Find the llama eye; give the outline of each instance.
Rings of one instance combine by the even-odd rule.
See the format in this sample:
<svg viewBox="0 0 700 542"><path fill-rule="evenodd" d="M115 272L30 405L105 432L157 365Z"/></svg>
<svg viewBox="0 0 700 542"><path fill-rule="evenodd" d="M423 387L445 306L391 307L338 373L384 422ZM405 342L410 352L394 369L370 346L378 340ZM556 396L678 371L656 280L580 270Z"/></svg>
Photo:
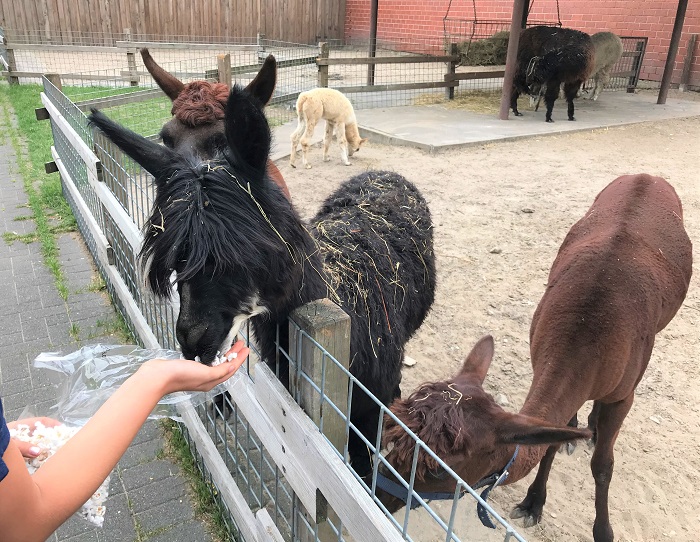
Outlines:
<svg viewBox="0 0 700 542"><path fill-rule="evenodd" d="M162 132L161 131L160 136L160 137L164 145L169 148L174 148L174 141L172 137L166 133Z"/></svg>

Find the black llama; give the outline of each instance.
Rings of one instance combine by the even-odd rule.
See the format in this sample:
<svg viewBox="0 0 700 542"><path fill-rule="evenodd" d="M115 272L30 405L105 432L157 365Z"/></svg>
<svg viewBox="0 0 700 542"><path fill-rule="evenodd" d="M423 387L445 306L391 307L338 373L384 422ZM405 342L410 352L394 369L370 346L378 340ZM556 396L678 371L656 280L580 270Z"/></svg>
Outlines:
<svg viewBox="0 0 700 542"><path fill-rule="evenodd" d="M435 279L432 226L428 206L416 187L396 173L381 171L365 172L343 183L324 203L312 223L306 226L282 191L270 180L266 169L272 136L262 108L270 96L263 90L274 88L276 64L265 64L256 78L269 83L249 88L233 87L226 106L225 129L228 147L212 161L181 154L129 131L94 109L89 121L155 177L156 195L151 217L145 227L141 261L147 269L148 284L157 295L168 297L172 288L171 277L174 270L181 304L176 331L184 356L210 364L218 352L227 350L243 322L249 318L264 359L273 365L278 324L283 348L288 344L286 319L292 310L305 303L328 296L351 316L351 372L385 405L400 396L401 366L406 342L421 325L434 299ZM380 408L356 387L352 399L352 421L370 442L375 442ZM354 468L362 476L370 473L369 451L360 438L351 434L349 449ZM285 368L280 368L280 377L285 380Z"/></svg>

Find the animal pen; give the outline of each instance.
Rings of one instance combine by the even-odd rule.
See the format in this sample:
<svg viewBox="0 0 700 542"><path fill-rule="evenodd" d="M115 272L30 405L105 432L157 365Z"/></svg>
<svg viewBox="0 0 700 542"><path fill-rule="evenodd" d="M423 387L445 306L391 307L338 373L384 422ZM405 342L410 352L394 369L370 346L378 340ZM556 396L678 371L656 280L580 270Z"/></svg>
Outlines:
<svg viewBox="0 0 700 542"><path fill-rule="evenodd" d="M349 373L349 317L326 299L299 308L290 320L290 351L277 348L278 357L288 359L293 369L291 397L264 363L257 363L255 356L227 386L233 399L224 406L227 416L215 406L181 406L182 428L202 475L212 489L232 536L247 540L413 540L415 526L430 521L439 537L447 541L465 539L453 526L457 515L472 513L475 503L466 493L480 502L499 526L503 539L525 540L443 463L456 480L456 489L444 513L412 490L413 477L405 485L417 510L409 506L392 516L385 513L377 497L377 474L380 468L392 470L382 456L380 443L364 441L374 458L374 476L367 484L349 467L348 438L355 429L349 418L352 395L365 387ZM320 79L331 81L339 65L330 60L348 58L350 67L357 66L355 52L253 40L249 43L215 49L196 49L197 56L179 46L151 43L96 52L106 60L116 54L128 62L108 69L41 76L43 109L37 110L37 118L50 119L54 142L49 170L60 172L65 196L74 211L79 228L115 303L136 337L147 347L177 348L174 332L178 306L155 298L145 286L136 259L143 240L141 229L152 207L154 189L151 176L120 152L110 141L87 125L86 111L95 106L139 133L153 137L170 116L170 104L136 60L136 46L147 45L163 67L184 80L213 78L246 84L257 72L260 60L272 52L279 61L278 84L268 112L272 125L291 119L291 107L300 91L315 87ZM345 77L343 81L356 81L362 92L385 104L393 94L419 91L377 69L375 85L366 85L366 72ZM416 57L418 67L436 64L443 75L446 59L392 52L383 57L388 67L409 65L404 59ZM416 439L416 458L425 445ZM436 80L436 89L444 90L444 81ZM37 77L26 70L19 78Z"/></svg>
<svg viewBox="0 0 700 542"><path fill-rule="evenodd" d="M272 127L292 120L298 93L319 86L329 86L347 93L357 108L403 105L430 91L448 97L466 80L453 76L461 71L474 74L470 88L499 83L492 72L458 66L459 54L444 54L444 44L431 44L433 55L378 47L376 58L363 57L359 47L313 46L275 42L259 38L226 45L118 41L116 47L54 47L8 44L11 82L41 80L43 108L37 110L37 118L51 120L54 143L48 171L60 171L65 196L74 212L82 234L114 302L136 337L147 347L176 349L175 322L178 312L177 299L170 303L155 298L146 287L136 260L143 238L141 231L153 205L154 189L151 176L87 123L86 113L92 106L106 111L111 118L152 139L170 117L170 102L153 83L136 50L147 45L160 65L183 81L206 79L245 84L255 76L263 59L272 52L278 60L277 88L266 111ZM492 517L503 540L525 540L500 515L415 436L414 472L403 484L409 505L391 516L377 498L379 469L398 475L383 457L380 442L368 442L349 420L352 394L367 389L349 373L349 317L327 299L298 308L289 322L290 348L277 348L278 358L288 360L293 371L291 396L266 365L253 355L239 375L226 384L232 398L224 407L181 405L181 429L233 536L246 540L416 540L416 526L432 526L431 539L463 540L473 535L456 530L455 517L472 514L478 502L481 516ZM432 456L456 482L454 494L440 496L447 501L439 505L413 491L416 464L421 450ZM351 432L360 435L373 457L373 477L367 483L349 467L348 439ZM74 70L87 59L100 70ZM380 404L383 414L394 417L385 406Z"/></svg>

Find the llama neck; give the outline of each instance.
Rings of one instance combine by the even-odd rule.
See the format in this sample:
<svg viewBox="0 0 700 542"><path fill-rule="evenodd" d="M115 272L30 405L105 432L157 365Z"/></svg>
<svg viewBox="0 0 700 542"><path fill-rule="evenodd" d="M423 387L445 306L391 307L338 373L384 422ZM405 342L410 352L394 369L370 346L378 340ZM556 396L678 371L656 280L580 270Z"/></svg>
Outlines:
<svg viewBox="0 0 700 542"><path fill-rule="evenodd" d="M543 421L552 426L565 426L576 413L585 400L581 400L576 391L572 391L572 387L568 386L554 385L545 381L548 379L542 378L533 384L521 409L520 413ZM549 445L534 446L529 445L520 447L519 454L510 470L510 474L506 483L512 483L526 476L540 461L545 454ZM515 445L509 445L506 450L511 456L515 449Z"/></svg>
<svg viewBox="0 0 700 542"><path fill-rule="evenodd" d="M553 426L561 426L566 425L584 403L587 398L581 394L585 391L583 386L568 385L564 379L550 379L543 377L533 383L521 409L520 414L540 419Z"/></svg>
<svg viewBox="0 0 700 542"><path fill-rule="evenodd" d="M531 470L537 466L545 454L548 447L546 444L542 446L520 446L517 457L510 468L508 477L504 483L506 485L516 482L526 476ZM504 459L505 459L504 466L512 456L515 451L515 445L508 445L505 450Z"/></svg>

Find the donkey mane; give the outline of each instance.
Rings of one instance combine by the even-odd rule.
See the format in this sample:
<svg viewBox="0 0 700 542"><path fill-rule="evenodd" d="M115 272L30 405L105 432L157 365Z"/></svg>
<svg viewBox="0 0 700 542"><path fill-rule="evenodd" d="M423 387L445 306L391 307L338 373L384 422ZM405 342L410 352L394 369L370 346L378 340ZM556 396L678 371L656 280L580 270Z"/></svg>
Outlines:
<svg viewBox="0 0 700 542"><path fill-rule="evenodd" d="M185 85L172 104L171 114L187 126L194 127L213 123L224 118L226 105L229 95L229 87L222 83L212 83L205 81L195 81Z"/></svg>

